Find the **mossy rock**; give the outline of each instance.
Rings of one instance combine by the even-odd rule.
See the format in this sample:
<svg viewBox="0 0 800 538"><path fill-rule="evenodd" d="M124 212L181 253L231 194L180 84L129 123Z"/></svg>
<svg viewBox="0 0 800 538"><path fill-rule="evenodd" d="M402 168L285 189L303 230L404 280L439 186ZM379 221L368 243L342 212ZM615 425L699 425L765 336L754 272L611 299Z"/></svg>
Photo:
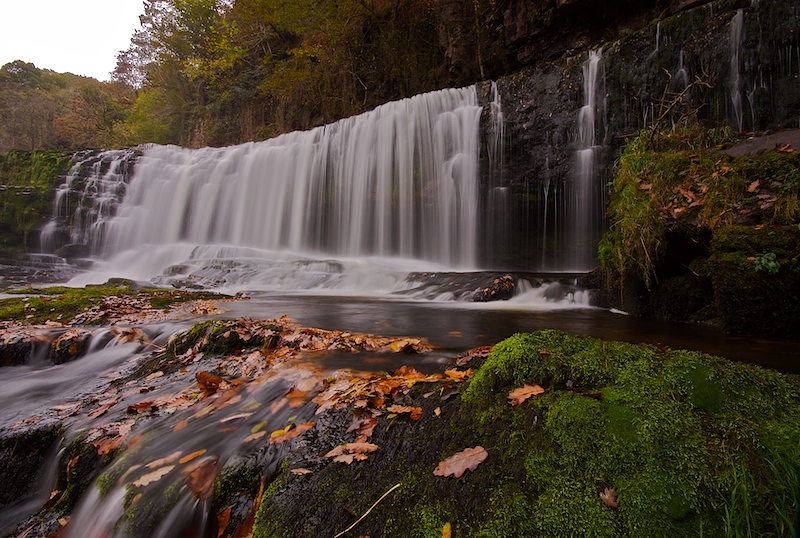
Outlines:
<svg viewBox="0 0 800 538"><path fill-rule="evenodd" d="M447 523L455 536L504 537L533 536L663 536L788 535L800 494L800 378L699 353L578 337L552 330L531 334L518 334L496 345L473 379L453 398L443 386L411 391L410 399L424 409L420 422L383 417L370 441L381 447L365 461L343 466L319 456L347 436L348 412L324 428L327 435L309 439L285 458L282 472L265 492L253 536L332 536L348 527L395 484L401 484L354 527L353 535L440 537ZM433 471L444 458L479 444L489 452L485 461L459 478L433 476ZM527 383L543 386L547 392L512 407L507 398L510 391ZM607 505L600 496L613 487L618 506ZM312 474L293 475L290 468L310 467Z"/></svg>
<svg viewBox="0 0 800 538"><path fill-rule="evenodd" d="M728 332L761 334L789 338L800 339L800 250L800 229L794 226L757 227L730 226L717 232L712 243L712 255L710 260L715 296L716 308L722 329Z"/></svg>

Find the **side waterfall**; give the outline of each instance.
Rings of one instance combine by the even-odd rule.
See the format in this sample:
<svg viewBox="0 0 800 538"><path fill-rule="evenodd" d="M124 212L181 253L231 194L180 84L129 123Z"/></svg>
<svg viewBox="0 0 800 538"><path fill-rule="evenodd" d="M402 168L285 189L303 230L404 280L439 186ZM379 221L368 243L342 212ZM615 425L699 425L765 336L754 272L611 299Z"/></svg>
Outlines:
<svg viewBox="0 0 800 538"><path fill-rule="evenodd" d="M604 93L600 85L602 81L599 76L601 64L602 50L589 51L589 57L583 66L584 104L578 114L578 130L575 171L573 180L571 202L567 208L568 214L568 236L565 241L570 253L567 260L568 269L575 271L589 270L597 264L594 252L602 229L603 193L603 186L598 180L597 165L597 153L600 148L597 140L598 118L604 104Z"/></svg>

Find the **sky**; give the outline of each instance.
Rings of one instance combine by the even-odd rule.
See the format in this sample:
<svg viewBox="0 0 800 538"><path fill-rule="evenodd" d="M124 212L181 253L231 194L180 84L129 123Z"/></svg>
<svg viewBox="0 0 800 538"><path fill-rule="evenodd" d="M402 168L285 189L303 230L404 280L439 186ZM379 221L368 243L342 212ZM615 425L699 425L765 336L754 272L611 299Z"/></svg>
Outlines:
<svg viewBox="0 0 800 538"><path fill-rule="evenodd" d="M140 26L138 17L143 11L143 0L0 0L0 67L16 59L35 64L38 68L92 77L106 82L116 65L116 56L119 51L127 49L132 35Z"/></svg>

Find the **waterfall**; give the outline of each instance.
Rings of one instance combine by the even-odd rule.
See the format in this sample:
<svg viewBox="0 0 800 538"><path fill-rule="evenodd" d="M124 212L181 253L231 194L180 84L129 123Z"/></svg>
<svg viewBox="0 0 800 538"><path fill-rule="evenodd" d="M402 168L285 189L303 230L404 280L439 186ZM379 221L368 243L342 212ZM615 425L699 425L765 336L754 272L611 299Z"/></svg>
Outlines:
<svg viewBox="0 0 800 538"><path fill-rule="evenodd" d="M565 269L573 271L584 271L590 269L596 265L595 249L602 229L603 187L602 182L598 180L597 157L600 147L597 142L597 124L598 116L604 107L604 92L600 85L602 81L600 74L602 50L590 51L588 58L582 67L584 88L584 104L579 111L575 171L573 179L570 203L568 207L567 235L562 242L567 252Z"/></svg>
<svg viewBox="0 0 800 538"><path fill-rule="evenodd" d="M510 190L506 183L505 172L505 117L502 106L502 100L497 84L493 81L490 88L490 101L488 105L487 151L488 163L488 191L486 195L486 219L485 234L486 256L491 262L500 258L505 254L498 245L504 245L507 241L509 230L508 216L510 204Z"/></svg>
<svg viewBox="0 0 800 538"><path fill-rule="evenodd" d="M291 284L303 287L319 286L319 271L341 273L342 260L390 259L426 262L440 268L475 269L478 257L479 153L480 108L475 87L437 91L382 105L375 110L307 131L290 133L266 141L223 148L186 149L173 146L144 146L128 185L114 169L125 157L114 153L105 156L102 162L111 161L87 181L95 183L96 195L90 212L74 220L82 222L71 241L89 245L95 257L103 257L118 275L149 280L166 270L169 276L216 272L211 280L229 284L262 275L282 262L281 280L305 270L308 281ZM252 265L243 269L244 258ZM288 285L284 279L274 285Z"/></svg>
<svg viewBox="0 0 800 538"><path fill-rule="evenodd" d="M730 32L731 52L730 65L731 69L730 74L730 87L735 126L740 131L744 131L744 118L741 88L742 84L740 70L740 59L744 36L744 13L743 9L739 9L731 22Z"/></svg>

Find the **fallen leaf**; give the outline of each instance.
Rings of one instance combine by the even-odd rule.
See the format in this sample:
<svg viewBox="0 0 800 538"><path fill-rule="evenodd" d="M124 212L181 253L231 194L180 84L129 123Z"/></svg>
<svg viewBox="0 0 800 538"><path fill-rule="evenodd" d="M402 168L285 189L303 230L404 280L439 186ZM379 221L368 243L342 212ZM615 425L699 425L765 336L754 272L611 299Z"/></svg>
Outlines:
<svg viewBox="0 0 800 538"><path fill-rule="evenodd" d="M456 380L463 380L472 377L473 373L471 369L465 370L467 371L462 371L454 369L449 369L444 371L445 375L450 378Z"/></svg>
<svg viewBox="0 0 800 538"><path fill-rule="evenodd" d="M617 493L615 488L610 488L606 487L599 495L601 499L607 506L615 508L618 507L617 497Z"/></svg>
<svg viewBox="0 0 800 538"><path fill-rule="evenodd" d="M507 398L510 404L513 406L519 405L531 397L544 393L545 391L540 385L532 385L527 384L522 387L515 389L509 394Z"/></svg>
<svg viewBox="0 0 800 538"><path fill-rule="evenodd" d="M760 181L758 180L754 180L748 187L748 192L752 193L756 191L760 185Z"/></svg>
<svg viewBox="0 0 800 538"><path fill-rule="evenodd" d="M312 471L306 468L295 468L297 469L292 469L289 471L293 474L298 475L303 475L310 474L314 471Z"/></svg>
<svg viewBox="0 0 800 538"><path fill-rule="evenodd" d="M175 467L175 465L167 465L169 466L162 467L144 475L137 480L132 483L133 486L139 487L143 487L148 485L159 480L164 476L171 472Z"/></svg>
<svg viewBox="0 0 800 538"><path fill-rule="evenodd" d="M294 425L287 426L284 430L279 430L271 435L271 439L269 440L269 444L278 444L295 438L302 434L302 433L311 429L316 425L312 422L307 422L296 426Z"/></svg>
<svg viewBox="0 0 800 538"><path fill-rule="evenodd" d="M216 457L205 460L190 473L187 485L197 496L202 501L209 499L213 491L213 484L217 474L215 469L220 458Z"/></svg>
<svg viewBox="0 0 800 538"><path fill-rule="evenodd" d="M161 377L164 375L164 371L156 371L147 376L146 376L145 380L148 381Z"/></svg>
<svg viewBox="0 0 800 538"><path fill-rule="evenodd" d="M443 526L442 531L442 538L452 538L452 527L450 522L448 522Z"/></svg>
<svg viewBox="0 0 800 538"><path fill-rule="evenodd" d="M475 447L466 449L447 458L438 464L433 473L436 476L441 476L445 477L451 475L457 478L463 475L466 470L474 471L480 463L484 461L488 456L487 451L480 445Z"/></svg>
<svg viewBox="0 0 800 538"><path fill-rule="evenodd" d="M224 534L230 519L232 508L233 507L229 507L217 516L218 521L218 533L217 538L221 538Z"/></svg>
<svg viewBox="0 0 800 538"><path fill-rule="evenodd" d="M181 457L182 453L181 451L177 451L170 454L170 455L160 459L152 461L144 467L150 468L154 468L161 467L165 465L170 464L176 461Z"/></svg>
<svg viewBox="0 0 800 538"><path fill-rule="evenodd" d="M204 370L196 373L195 377L199 388L204 396L209 396L217 392L223 380L221 377Z"/></svg>
<svg viewBox="0 0 800 538"><path fill-rule="evenodd" d="M126 410L127 414L132 414L149 413L157 411L158 407L151 401L144 401L135 404L129 405Z"/></svg>
<svg viewBox="0 0 800 538"><path fill-rule="evenodd" d="M421 407L405 406L395 405L387 407L387 411L391 413L401 414L408 413L412 420L420 420L423 412Z"/></svg>
<svg viewBox="0 0 800 538"><path fill-rule="evenodd" d="M258 432L257 432L250 435L243 440L243 443L248 443L266 436L267 432L263 430Z"/></svg>
<svg viewBox="0 0 800 538"><path fill-rule="evenodd" d="M206 452L206 449L201 449L185 456L179 459L179 463L181 464L185 464L193 460L202 455Z"/></svg>
<svg viewBox="0 0 800 538"><path fill-rule="evenodd" d="M335 461L349 464L354 460L363 460L367 458L366 454L378 450L379 446L371 443L360 442L362 443L350 443L339 445L324 455L323 457L331 458Z"/></svg>

